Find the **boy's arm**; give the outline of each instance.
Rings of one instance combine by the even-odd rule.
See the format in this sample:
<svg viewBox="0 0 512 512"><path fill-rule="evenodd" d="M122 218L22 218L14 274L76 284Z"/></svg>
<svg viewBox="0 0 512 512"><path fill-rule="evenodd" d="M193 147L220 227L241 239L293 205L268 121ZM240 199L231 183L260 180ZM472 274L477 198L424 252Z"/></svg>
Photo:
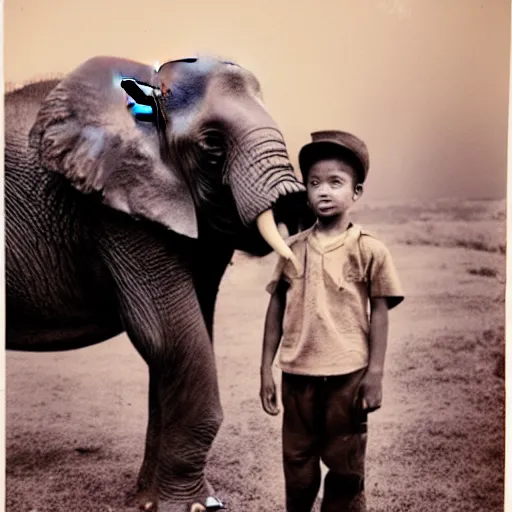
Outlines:
<svg viewBox="0 0 512 512"><path fill-rule="evenodd" d="M370 251L373 257L369 278L370 284L370 302L371 308L370 321L369 360L368 367L361 386L360 404L363 411L370 412L380 408L382 399L382 382L388 334L388 311L404 301L404 296L390 252L381 242L369 236L364 238L366 243L366 249Z"/></svg>
<svg viewBox="0 0 512 512"><path fill-rule="evenodd" d="M371 412L380 408L382 399L382 381L384 369L384 364L387 345L388 329L388 305L386 297L375 297L370 299L371 303L370 324L369 357L369 361L366 373L361 383L361 391L362 409L367 412Z"/></svg>
<svg viewBox="0 0 512 512"><path fill-rule="evenodd" d="M264 410L269 414L274 415L278 414L276 388L272 373L272 364L278 349L282 333L282 324L286 303L286 292L288 284L281 279L271 297L267 311L265 323L263 344L260 373L261 381L260 396Z"/></svg>

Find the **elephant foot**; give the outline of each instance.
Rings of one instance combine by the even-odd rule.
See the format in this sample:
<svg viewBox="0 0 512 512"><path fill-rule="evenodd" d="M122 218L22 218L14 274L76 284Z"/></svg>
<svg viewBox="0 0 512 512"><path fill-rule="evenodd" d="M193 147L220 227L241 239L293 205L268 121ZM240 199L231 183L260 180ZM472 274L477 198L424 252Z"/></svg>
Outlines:
<svg viewBox="0 0 512 512"><path fill-rule="evenodd" d="M156 489L153 488L139 489L127 497L126 505L137 510L145 512L211 512L224 509L222 502L215 497L214 490L209 482L205 479L203 491L200 496L188 504L172 502L159 498Z"/></svg>
<svg viewBox="0 0 512 512"><path fill-rule="evenodd" d="M137 497L137 501L138 509L145 512L157 512L158 510L157 499L156 495L148 491L143 492L145 493L140 493Z"/></svg>
<svg viewBox="0 0 512 512"><path fill-rule="evenodd" d="M195 498L192 503L185 504L181 503L182 504L171 503L164 500L159 501L158 506L158 512L213 512L223 510L225 510L223 503L215 496L213 486L205 479L203 491L200 496Z"/></svg>
<svg viewBox="0 0 512 512"><path fill-rule="evenodd" d="M157 512L157 505L156 501L150 500L142 500L139 504L139 510L147 512Z"/></svg>
<svg viewBox="0 0 512 512"><path fill-rule="evenodd" d="M158 512L213 512L218 511L226 509L225 508L221 501L216 498L210 496L203 502L196 501L192 505L180 504L179 505L170 503L161 502L158 508Z"/></svg>
<svg viewBox="0 0 512 512"><path fill-rule="evenodd" d="M129 495L126 500L126 505L132 508L143 511L148 512L157 512L158 508L158 499L156 491L150 489L146 489L137 491Z"/></svg>

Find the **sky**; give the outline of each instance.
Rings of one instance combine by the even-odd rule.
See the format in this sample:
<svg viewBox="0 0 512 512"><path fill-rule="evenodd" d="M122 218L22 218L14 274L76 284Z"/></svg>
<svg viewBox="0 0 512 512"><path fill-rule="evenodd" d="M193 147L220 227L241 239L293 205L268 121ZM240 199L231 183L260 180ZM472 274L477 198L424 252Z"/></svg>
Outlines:
<svg viewBox="0 0 512 512"><path fill-rule="evenodd" d="M511 14L509 0L201 0L136 2L132 0L4 0L4 79L6 87L68 72L94 55L117 55L150 64L198 54L214 54L233 60L252 71L260 81L266 105L283 132L294 166L301 146L309 141L312 130L334 129L350 131L366 141L370 152L370 169L365 191L366 199L427 200L442 197L469 198L505 198L506 187L507 144Z"/></svg>

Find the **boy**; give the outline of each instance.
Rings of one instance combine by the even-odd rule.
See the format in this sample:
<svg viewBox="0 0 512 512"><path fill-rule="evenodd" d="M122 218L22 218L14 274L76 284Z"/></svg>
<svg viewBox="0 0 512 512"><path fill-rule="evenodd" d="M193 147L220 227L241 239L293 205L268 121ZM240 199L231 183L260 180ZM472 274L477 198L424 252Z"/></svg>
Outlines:
<svg viewBox="0 0 512 512"><path fill-rule="evenodd" d="M388 311L404 299L390 254L384 244L348 220L349 211L362 194L369 167L369 156L365 143L349 133L338 131L312 132L312 141L300 150L299 163L308 195L308 204L318 219L313 227L290 238L289 245L300 264L297 271L289 260L280 259L267 290L272 293L266 317L261 366L261 385L260 396L264 410L271 415L278 414L275 383L272 374L272 363L280 345L279 367L282 371L283 432L282 437L287 512L310 512L317 495L321 480L320 459L330 469L325 479L322 512L365 511L364 478L367 415L381 406L383 372L388 330Z"/></svg>

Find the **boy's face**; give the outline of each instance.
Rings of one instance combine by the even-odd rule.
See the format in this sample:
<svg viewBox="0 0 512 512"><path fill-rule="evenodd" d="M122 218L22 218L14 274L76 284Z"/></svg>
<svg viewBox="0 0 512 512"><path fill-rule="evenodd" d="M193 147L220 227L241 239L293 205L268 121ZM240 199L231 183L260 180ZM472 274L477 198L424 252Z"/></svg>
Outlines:
<svg viewBox="0 0 512 512"><path fill-rule="evenodd" d="M310 205L317 217L322 218L331 217L343 214L350 208L359 197L362 192L362 187L359 185L356 191L355 173L352 167L341 160L335 159L320 160L313 164L308 173L306 186Z"/></svg>

